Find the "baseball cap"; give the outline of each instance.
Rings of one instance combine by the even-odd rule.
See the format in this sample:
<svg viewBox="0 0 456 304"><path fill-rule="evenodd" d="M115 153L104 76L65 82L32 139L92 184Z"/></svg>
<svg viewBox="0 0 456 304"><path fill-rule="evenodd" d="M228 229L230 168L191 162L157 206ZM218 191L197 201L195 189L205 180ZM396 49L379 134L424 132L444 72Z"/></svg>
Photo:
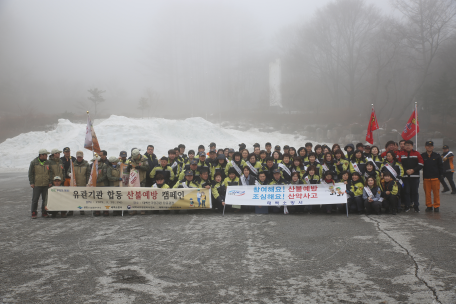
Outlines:
<svg viewBox="0 0 456 304"><path fill-rule="evenodd" d="M219 154L217 157L217 159L220 159L218 160L222 159L222 160L226 159L225 155L223 154Z"/></svg>
<svg viewBox="0 0 456 304"><path fill-rule="evenodd" d="M112 156L108 158L109 162L114 163L116 163L118 160L118 158L114 156Z"/></svg>
<svg viewBox="0 0 456 304"><path fill-rule="evenodd" d="M206 154L204 152L200 152L199 151L198 156L204 156L205 158Z"/></svg>
<svg viewBox="0 0 456 304"><path fill-rule="evenodd" d="M427 141L425 144L425 146L434 146L434 145L433 141Z"/></svg>
<svg viewBox="0 0 456 304"><path fill-rule="evenodd" d="M83 157L84 156L83 151L77 151L76 153L76 157L80 157L78 156Z"/></svg>
<svg viewBox="0 0 456 304"><path fill-rule="evenodd" d="M278 145L276 145L274 149L279 150L282 148Z"/></svg>
<svg viewBox="0 0 456 304"><path fill-rule="evenodd" d="M63 152L61 150L54 148L56 149L52 149L51 152L51 154L59 153Z"/></svg>
<svg viewBox="0 0 456 304"><path fill-rule="evenodd" d="M61 178L59 176L55 176L53 180L61 180Z"/></svg>
<svg viewBox="0 0 456 304"><path fill-rule="evenodd" d="M42 154L50 154L50 152L49 152L45 149L40 149L39 152L40 156Z"/></svg>
<svg viewBox="0 0 456 304"><path fill-rule="evenodd" d="M197 165L198 163L198 161L196 160L192 160L190 163L190 165Z"/></svg>
<svg viewBox="0 0 456 304"><path fill-rule="evenodd" d="M228 152L230 153L234 153L236 151L234 149L230 148Z"/></svg>
<svg viewBox="0 0 456 304"><path fill-rule="evenodd" d="M125 151L121 151L119 156L122 157L127 157L127 152Z"/></svg>
<svg viewBox="0 0 456 304"><path fill-rule="evenodd" d="M70 152L70 148L69 147L65 147L63 150L63 152Z"/></svg>
<svg viewBox="0 0 456 304"><path fill-rule="evenodd" d="M132 156L138 156L140 153L139 149L133 149L131 153Z"/></svg>
<svg viewBox="0 0 456 304"><path fill-rule="evenodd" d="M449 149L449 146L448 145L444 145L443 148L444 149Z"/></svg>
<svg viewBox="0 0 456 304"><path fill-rule="evenodd" d="M274 169L272 173L274 174L277 173L281 173L279 169Z"/></svg>
<svg viewBox="0 0 456 304"><path fill-rule="evenodd" d="M192 170L189 170L185 171L185 176L193 176L194 175Z"/></svg>

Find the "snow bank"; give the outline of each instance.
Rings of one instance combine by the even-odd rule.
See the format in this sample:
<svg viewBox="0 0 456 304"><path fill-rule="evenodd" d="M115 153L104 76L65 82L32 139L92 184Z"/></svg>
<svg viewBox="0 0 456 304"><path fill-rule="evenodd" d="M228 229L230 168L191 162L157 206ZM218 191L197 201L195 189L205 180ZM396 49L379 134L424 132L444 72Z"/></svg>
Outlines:
<svg viewBox="0 0 456 304"><path fill-rule="evenodd" d="M95 130L102 150L106 150L109 156L118 156L120 151L125 150L130 154L131 148L138 147L144 153L148 144L154 145L156 155L160 157L167 154L168 149L176 147L181 143L186 144L186 151L192 149L196 151L199 144L203 144L208 151L209 142L215 142L218 148L232 147L237 150L240 143L245 143L249 151L253 152L253 144L259 142L263 149L265 142L271 142L273 146L277 144L282 147L287 144L296 148L304 145L307 140L304 136L293 135L276 132L261 132L256 129L241 131L223 128L202 118L190 118L183 120L171 120L158 118L148 119L136 119L112 115L111 117L95 125ZM78 149L84 151L85 159L91 158L92 152L83 148L86 124L75 124L65 119L59 119L57 126L54 130L45 132L30 132L19 135L0 144L0 167L3 172L15 169L24 169L28 168L30 161L37 156L39 149L45 148L49 151L54 148L62 149L68 146L72 151L73 157Z"/></svg>

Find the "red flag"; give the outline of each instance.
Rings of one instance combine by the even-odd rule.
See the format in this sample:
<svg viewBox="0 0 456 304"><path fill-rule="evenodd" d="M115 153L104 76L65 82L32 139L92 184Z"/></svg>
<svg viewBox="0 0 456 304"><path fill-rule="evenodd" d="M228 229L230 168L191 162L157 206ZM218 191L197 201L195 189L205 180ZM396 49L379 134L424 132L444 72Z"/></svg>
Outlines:
<svg viewBox="0 0 456 304"><path fill-rule="evenodd" d="M373 144L374 140L373 139L373 131L379 129L378 123L375 112L374 108L372 106L372 110L371 114L367 131L366 140L368 142L371 144Z"/></svg>
<svg viewBox="0 0 456 304"><path fill-rule="evenodd" d="M416 109L412 114L407 123L401 135L404 140L409 140L414 137L418 132L419 134L419 123L417 118Z"/></svg>
<svg viewBox="0 0 456 304"><path fill-rule="evenodd" d="M87 118L86 135L85 139L84 148L91 150L96 153L101 154L101 150L99 145L98 140L93 127L89 114L88 114Z"/></svg>

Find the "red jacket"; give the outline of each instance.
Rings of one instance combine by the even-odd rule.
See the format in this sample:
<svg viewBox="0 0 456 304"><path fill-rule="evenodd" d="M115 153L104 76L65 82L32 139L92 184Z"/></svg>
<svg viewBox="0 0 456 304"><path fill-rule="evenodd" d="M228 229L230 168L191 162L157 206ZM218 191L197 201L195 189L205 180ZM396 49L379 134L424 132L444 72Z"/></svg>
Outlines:
<svg viewBox="0 0 456 304"><path fill-rule="evenodd" d="M412 150L409 152L405 151L399 151L398 159L402 164L404 170L404 174L403 178L419 178L420 176L420 171L423 167L424 166L424 162L422 157L420 153L414 150ZM414 169L414 173L410 175L406 174L406 171L410 169Z"/></svg>

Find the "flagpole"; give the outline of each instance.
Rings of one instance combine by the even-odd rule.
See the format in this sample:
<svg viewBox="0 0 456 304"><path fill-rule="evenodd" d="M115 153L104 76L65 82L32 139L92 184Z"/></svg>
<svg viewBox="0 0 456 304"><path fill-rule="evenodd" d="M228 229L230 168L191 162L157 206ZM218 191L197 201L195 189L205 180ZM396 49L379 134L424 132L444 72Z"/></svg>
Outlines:
<svg viewBox="0 0 456 304"><path fill-rule="evenodd" d="M93 143L93 138L92 141L92 148L93 156L94 158L94 154ZM89 114L89 110L88 112L87 110L88 120L90 119Z"/></svg>
<svg viewBox="0 0 456 304"><path fill-rule="evenodd" d="M417 111L417 102L415 102L415 123L416 139L416 151L418 151L418 128Z"/></svg>

